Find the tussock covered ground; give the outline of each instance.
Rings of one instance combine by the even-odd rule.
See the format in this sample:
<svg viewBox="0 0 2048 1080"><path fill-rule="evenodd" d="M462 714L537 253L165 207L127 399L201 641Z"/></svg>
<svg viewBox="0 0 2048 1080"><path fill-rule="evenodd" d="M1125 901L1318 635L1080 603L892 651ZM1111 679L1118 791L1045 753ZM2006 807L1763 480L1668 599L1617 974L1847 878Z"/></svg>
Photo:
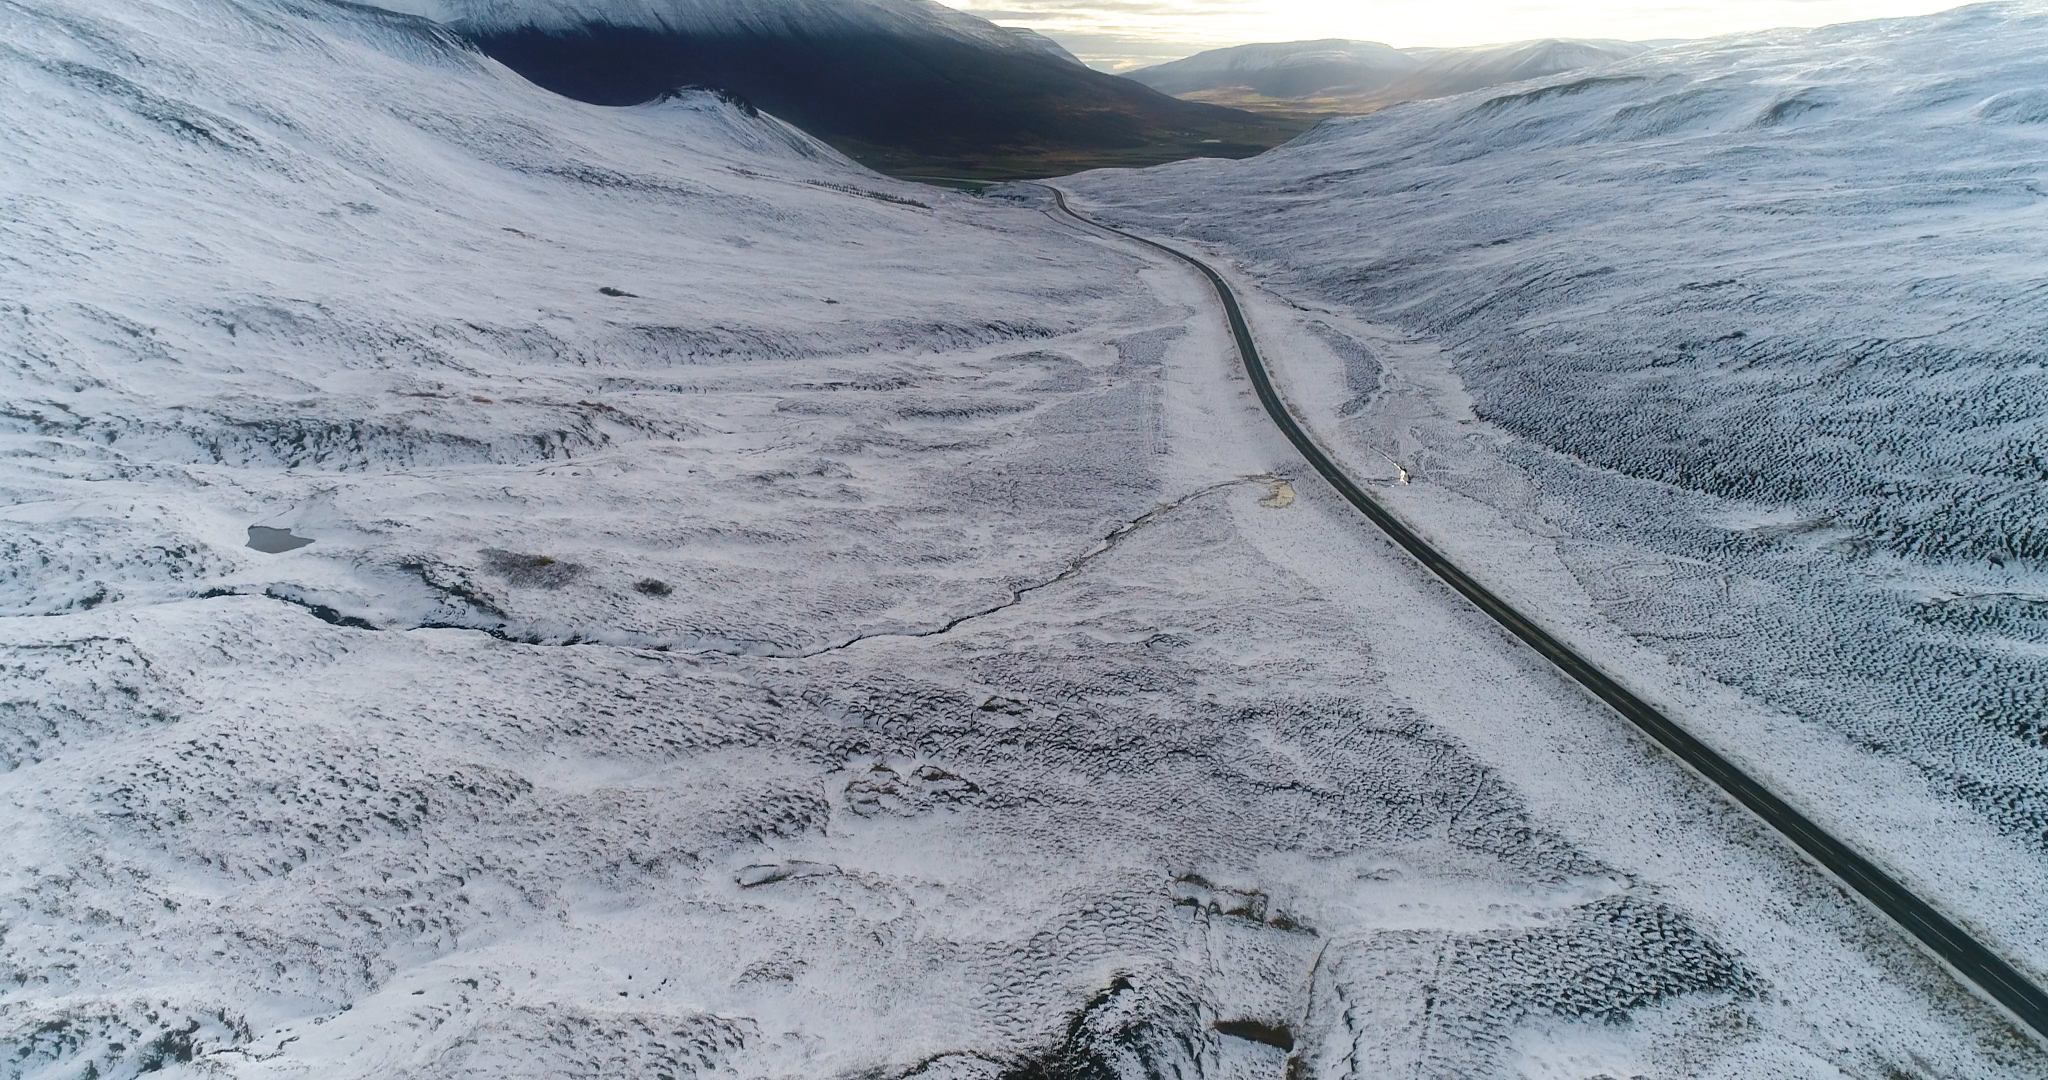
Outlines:
<svg viewBox="0 0 2048 1080"><path fill-rule="evenodd" d="M1102 210L1141 227L1205 240L1281 294L1376 324L1347 355L1301 355L1296 390L1365 469L1404 465L1418 483L1389 489L1425 524L1555 619L1595 627L1776 712L1819 724L1823 745L1725 729L1723 743L1850 832L1891 814L1891 833L1863 832L1868 845L2043 971L2048 951L2035 880L2048 856L2048 702L2044 423L2048 423L2048 188L2048 10L2014 4L1975 6L1932 17L1727 37L1659 50L1607 69L1334 122L1255 163L1192 163L1142 174L1093 174L1076 185ZM1963 806L1994 836L1975 840L1923 825ZM1530 584L1538 563L1559 571L1555 591Z"/></svg>
<svg viewBox="0 0 2048 1080"><path fill-rule="evenodd" d="M206 0L0 5L0 544L0 1077L1272 1077L1293 1065L1311 1076L2038 1076L2042 1057L1885 927L1415 572L1307 479L1274 498L1291 459L1247 394L1199 281L1013 202L975 200L876 178L775 121L702 94L609 111L547 96L422 21L343 4Z"/></svg>

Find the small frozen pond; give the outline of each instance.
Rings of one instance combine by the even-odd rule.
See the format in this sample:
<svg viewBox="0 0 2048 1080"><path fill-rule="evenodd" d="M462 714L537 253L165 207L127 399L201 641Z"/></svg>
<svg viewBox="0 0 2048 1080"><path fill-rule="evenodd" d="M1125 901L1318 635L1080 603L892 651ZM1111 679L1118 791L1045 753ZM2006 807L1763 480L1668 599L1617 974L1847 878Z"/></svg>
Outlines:
<svg viewBox="0 0 2048 1080"><path fill-rule="evenodd" d="M247 546L260 552L274 554L288 552L313 544L313 539L295 536L289 529L281 529L259 526L249 526Z"/></svg>

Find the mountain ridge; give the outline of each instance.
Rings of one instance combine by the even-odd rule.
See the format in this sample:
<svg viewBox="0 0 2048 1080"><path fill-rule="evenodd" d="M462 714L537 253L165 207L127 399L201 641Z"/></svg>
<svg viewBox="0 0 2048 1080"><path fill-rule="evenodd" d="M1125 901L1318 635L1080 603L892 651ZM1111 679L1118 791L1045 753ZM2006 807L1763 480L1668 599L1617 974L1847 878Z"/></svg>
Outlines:
<svg viewBox="0 0 2048 1080"><path fill-rule="evenodd" d="M551 5L533 0L382 0L381 6L430 19L466 37L484 52L545 89L591 104L636 105L678 86L700 86L733 93L883 172L1037 177L1099 165L1148 165L1193 155L1246 157L1288 140L1306 125L1166 95L1134 82L1086 68L1048 38L1002 26L929 0L758 0L575 0Z"/></svg>
<svg viewBox="0 0 2048 1080"><path fill-rule="evenodd" d="M1604 39L1550 38L1475 47L1398 49L1380 42L1328 39L1247 45L1207 51L1187 58L1126 73L1125 78L1186 99L1279 113L1312 114L1365 113L1402 101L1432 99L1503 84L1601 66L1648 52L1644 44Z"/></svg>

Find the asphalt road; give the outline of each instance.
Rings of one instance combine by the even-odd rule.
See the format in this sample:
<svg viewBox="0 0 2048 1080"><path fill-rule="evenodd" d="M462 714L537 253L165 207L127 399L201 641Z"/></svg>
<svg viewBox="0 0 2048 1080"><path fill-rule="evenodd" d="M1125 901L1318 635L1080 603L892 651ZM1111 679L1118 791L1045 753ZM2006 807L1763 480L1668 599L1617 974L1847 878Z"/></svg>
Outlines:
<svg viewBox="0 0 2048 1080"><path fill-rule="evenodd" d="M1286 407L1274 385L1235 294L1225 279L1200 259L1178 249L1086 218L1070 208L1061 190L1041 184L1053 194L1060 212L1085 226L1144 245L1192 267L1209 281L1219 298L1247 374L1269 416L1312 468L1369 520L1439 578L1702 776L1710 781L1891 920L1969 984L1996 1003L2043 1041L2048 1041L2048 993L1853 847L1833 837L1758 781L1469 576L1380 504L1323 452Z"/></svg>

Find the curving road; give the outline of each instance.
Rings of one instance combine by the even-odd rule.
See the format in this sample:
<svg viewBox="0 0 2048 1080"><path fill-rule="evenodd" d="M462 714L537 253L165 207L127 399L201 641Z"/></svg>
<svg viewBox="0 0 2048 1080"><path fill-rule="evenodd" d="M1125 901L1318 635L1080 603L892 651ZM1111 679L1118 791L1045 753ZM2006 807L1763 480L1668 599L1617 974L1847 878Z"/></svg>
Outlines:
<svg viewBox="0 0 2048 1080"><path fill-rule="evenodd" d="M1755 779L1473 579L1391 513L1337 466L1286 408L1264 364L1235 293L1222 277L1202 260L1175 248L1092 220L1071 209L1062 190L1041 184L1052 193L1059 211L1080 224L1157 250L1197 270L1209 281L1221 302L1245 370L1269 416L1306 461L1342 496L1426 568L1709 781L1721 789L1902 928L1940 960L2044 1041L2048 1041L2048 993L1854 848L1830 835Z"/></svg>

